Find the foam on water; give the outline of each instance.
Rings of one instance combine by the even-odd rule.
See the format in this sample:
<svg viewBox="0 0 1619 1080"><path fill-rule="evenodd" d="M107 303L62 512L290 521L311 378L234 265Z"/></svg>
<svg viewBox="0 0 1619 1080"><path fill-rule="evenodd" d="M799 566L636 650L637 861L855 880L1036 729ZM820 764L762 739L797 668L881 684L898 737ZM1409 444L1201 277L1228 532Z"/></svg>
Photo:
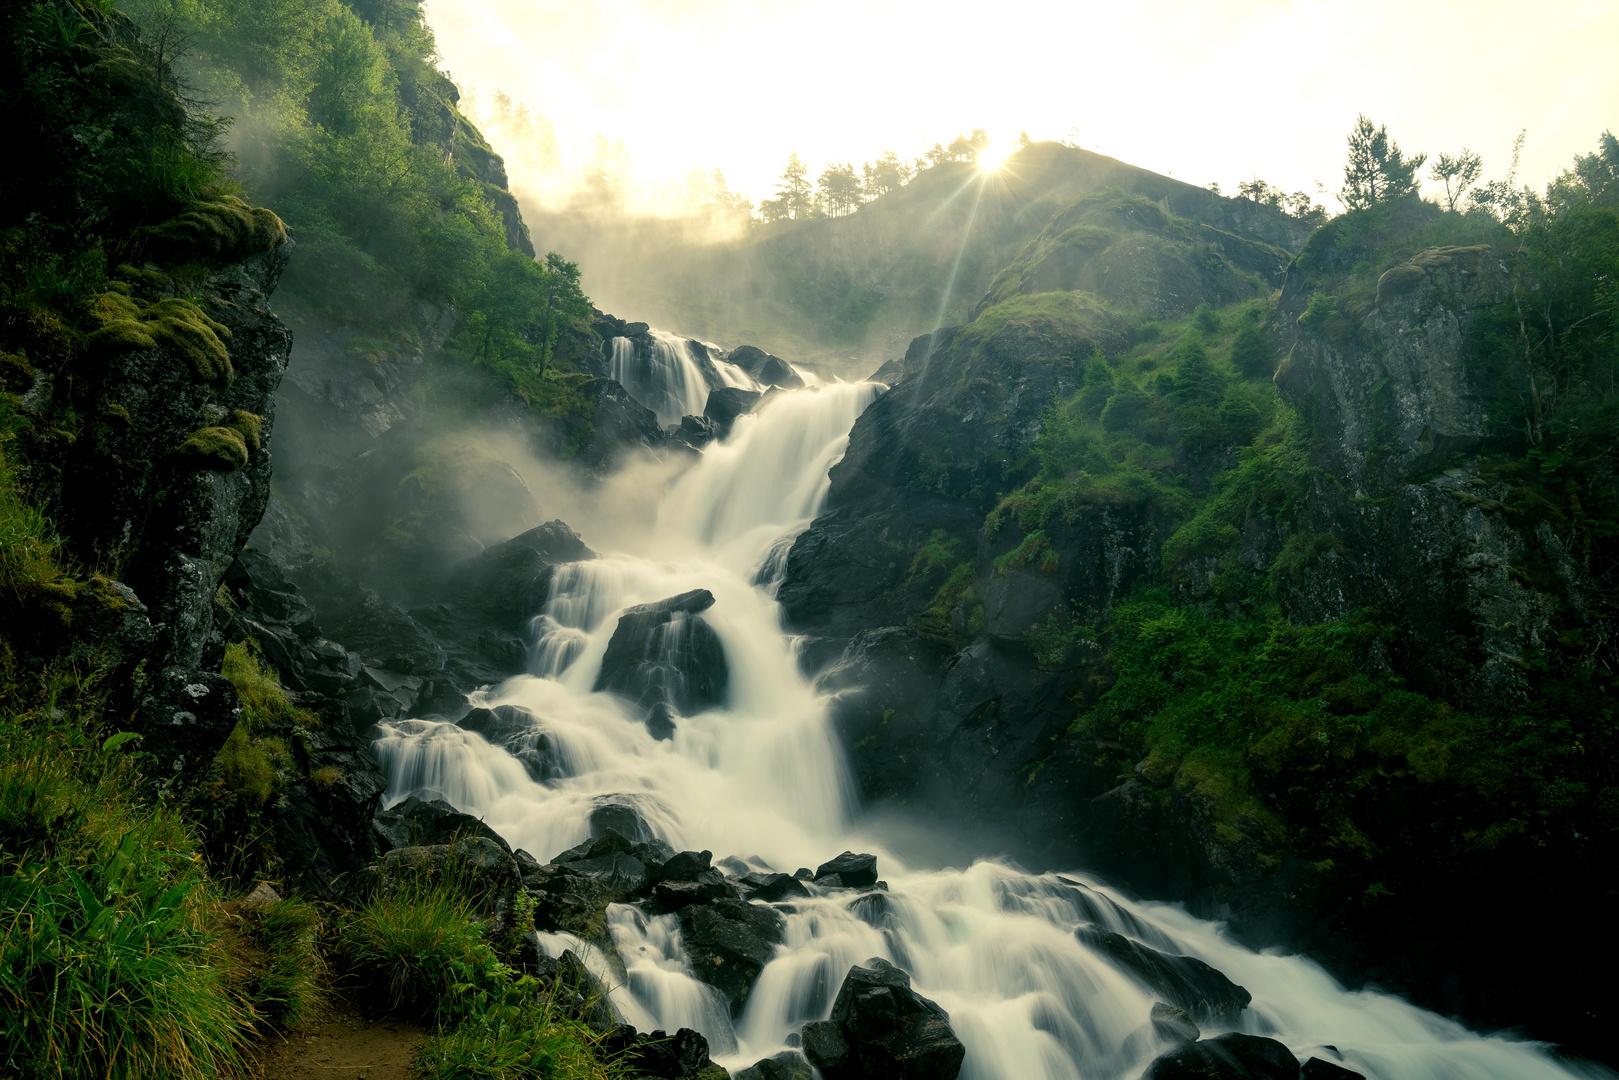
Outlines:
<svg viewBox="0 0 1619 1080"><path fill-rule="evenodd" d="M1351 1067L1384 1080L1534 1080L1578 1074L1534 1044L1481 1036L1390 995L1346 991L1308 959L1248 950L1176 906L1131 901L1084 873L1029 875L990 860L948 871L910 869L862 824L826 704L801 673L774 596L789 542L818 512L855 418L882 390L874 384L836 384L772 397L758 414L745 417L662 497L656 539L663 561L616 554L558 569L544 611L536 613L531 672L473 696L475 705L511 704L527 711L552 760L544 783L504 750L452 724L420 719L387 724L375 748L389 778L388 803L416 794L447 799L544 861L589 836L587 817L604 801L628 802L675 849L706 848L789 872L849 849L876 853L890 891L859 896L824 890L791 906L784 941L734 1020L717 993L692 977L674 917L653 918L622 904L609 908L609 929L620 963L568 934L541 934L541 946L554 955L571 947L608 983L618 1010L640 1029L692 1027L704 1032L722 1063L738 1068L776 1051L807 1021L825 1018L848 967L880 955L911 972L916 989L945 1007L968 1052L961 1076L976 1080L1132 1077L1168 1046L1148 1023L1153 994L1074 937L1077 926L1098 925L1163 950L1202 958L1254 994L1242 1030L1279 1037L1304 1058L1334 1044ZM710 589L716 604L703 614L723 644L731 677L726 706L678 720L673 741L654 741L639 706L591 689L621 610L697 588ZM684 367L672 362L665 384L687 412L692 398Z"/></svg>

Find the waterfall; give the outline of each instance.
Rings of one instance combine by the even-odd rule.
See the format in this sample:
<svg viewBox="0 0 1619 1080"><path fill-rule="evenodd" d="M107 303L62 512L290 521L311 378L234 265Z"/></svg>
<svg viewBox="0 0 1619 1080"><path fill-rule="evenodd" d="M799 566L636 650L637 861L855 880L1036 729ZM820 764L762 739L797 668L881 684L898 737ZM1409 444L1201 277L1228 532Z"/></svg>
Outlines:
<svg viewBox="0 0 1619 1080"><path fill-rule="evenodd" d="M693 355L687 339L663 331L651 330L651 348L642 354L630 338L616 337L611 341L609 376L622 384L634 397L656 413L661 425L677 424L683 416L703 414L711 386L702 366ZM735 366L721 361L709 361L722 385L759 389L752 379Z"/></svg>
<svg viewBox="0 0 1619 1080"><path fill-rule="evenodd" d="M1134 901L1085 873L1030 875L989 859L944 871L907 867L861 819L826 703L803 676L774 597L788 543L818 512L853 422L882 389L872 384L836 384L774 396L713 447L661 498L654 559L616 553L558 569L543 610L535 613L531 672L473 696L475 706L515 705L533 719L534 745L548 755L541 780L508 752L453 724L420 719L386 724L375 748L389 779L389 804L413 794L446 799L543 861L589 837L588 816L604 799L634 806L649 828L677 849L705 849L785 872L816 865L846 849L876 853L888 893L823 890L790 906L783 942L734 1020L716 992L693 977L674 917L652 917L624 904L608 908L608 930L622 965L566 933L539 935L548 953L572 948L603 977L620 1012L640 1029L694 1027L707 1035L717 1059L735 1070L781 1049L806 1021L825 1018L848 967L880 955L911 972L916 990L943 1005L968 1052L961 1076L975 1080L1132 1078L1170 1045L1147 1020L1155 997L1073 932L1092 925L1207 962L1253 993L1240 1030L1281 1039L1302 1059L1336 1045L1351 1068L1382 1080L1523 1080L1577 1075L1536 1044L1477 1034L1388 994L1347 991L1306 958L1251 951L1174 905ZM702 616L722 642L730 673L724 705L677 719L673 739L658 742L646 729L644 708L592 689L621 611L695 589L709 589L716 601ZM672 408L689 410L684 360L660 369ZM614 342L614 370L629 373L634 351Z"/></svg>

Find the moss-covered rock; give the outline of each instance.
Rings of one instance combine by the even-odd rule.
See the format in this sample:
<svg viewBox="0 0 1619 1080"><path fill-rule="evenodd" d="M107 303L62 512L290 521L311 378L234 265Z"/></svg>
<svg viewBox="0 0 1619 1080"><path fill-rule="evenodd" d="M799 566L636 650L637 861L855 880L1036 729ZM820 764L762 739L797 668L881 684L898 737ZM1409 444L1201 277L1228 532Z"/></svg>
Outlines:
<svg viewBox="0 0 1619 1080"><path fill-rule="evenodd" d="M185 358L198 378L204 381L229 383L235 375L225 342L232 334L225 325L210 317L196 304L186 299L170 298L144 304L119 290L102 293L92 304L91 313L102 325L85 340L91 355L168 346Z"/></svg>
<svg viewBox="0 0 1619 1080"><path fill-rule="evenodd" d="M214 469L220 471L231 471L244 467L248 461L248 447L242 433L232 427L210 426L198 430L177 447L175 453L177 458L198 468Z"/></svg>
<svg viewBox="0 0 1619 1080"><path fill-rule="evenodd" d="M154 256L171 261L229 262L274 249L287 240L287 228L274 213L262 207L254 207L238 197L226 195L194 202L184 212L144 231L147 251Z"/></svg>

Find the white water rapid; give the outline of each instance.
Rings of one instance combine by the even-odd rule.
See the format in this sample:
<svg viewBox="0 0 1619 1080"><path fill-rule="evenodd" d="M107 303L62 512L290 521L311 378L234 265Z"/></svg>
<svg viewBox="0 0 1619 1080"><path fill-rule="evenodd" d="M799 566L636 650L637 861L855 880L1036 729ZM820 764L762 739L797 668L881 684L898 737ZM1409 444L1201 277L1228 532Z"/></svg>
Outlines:
<svg viewBox="0 0 1619 1080"><path fill-rule="evenodd" d="M943 1005L968 1052L961 1076L975 1080L1134 1077L1168 1046L1148 1022L1154 995L1075 938L1076 926L1095 924L1162 950L1202 958L1254 994L1242 1030L1279 1038L1302 1059L1336 1045L1349 1067L1380 1080L1532 1080L1579 1075L1534 1044L1478 1035L1390 995L1346 991L1307 959L1248 950L1174 905L1134 902L1085 873L1030 875L990 860L944 871L907 868L861 820L825 704L802 674L773 596L787 544L816 514L856 416L882 391L876 384L837 384L776 396L705 454L662 498L656 536L660 560L617 554L560 568L544 611L536 613L532 672L474 696L476 705L512 704L530 710L562 776L537 783L515 757L451 723L415 719L385 726L375 749L390 779L389 805L413 794L446 799L544 861L588 837L587 814L606 795L633 802L649 825L676 849L704 849L784 872L815 866L847 849L876 853L888 894L825 890L790 905L783 943L734 1021L717 993L691 977L675 916L648 917L625 904L609 908L609 930L625 971L617 976L602 953L565 934L540 935L549 953L574 948L612 985L611 1000L637 1029L694 1027L708 1036L716 1059L734 1070L780 1050L805 1021L825 1018L848 967L882 955L912 973L916 990ZM727 707L680 719L673 741L653 741L637 706L591 689L621 609L700 587L717 599L705 615L723 644L731 675Z"/></svg>

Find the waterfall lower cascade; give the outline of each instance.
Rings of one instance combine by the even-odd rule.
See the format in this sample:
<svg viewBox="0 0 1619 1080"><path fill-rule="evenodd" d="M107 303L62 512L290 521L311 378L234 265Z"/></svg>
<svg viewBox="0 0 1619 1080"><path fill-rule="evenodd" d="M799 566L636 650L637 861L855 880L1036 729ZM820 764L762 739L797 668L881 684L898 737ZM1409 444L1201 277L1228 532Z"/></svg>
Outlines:
<svg viewBox="0 0 1619 1080"><path fill-rule="evenodd" d="M609 906L606 926L619 962L571 934L540 934L540 946L552 956L570 948L601 976L619 1013L639 1030L695 1028L707 1036L716 1059L734 1071L793 1045L804 1023L824 1019L849 968L880 956L909 972L916 991L942 1006L967 1052L960 1076L977 1080L1134 1077L1174 1044L1148 1021L1157 996L1075 931L1087 927L1117 933L1163 952L1198 957L1253 994L1237 1030L1278 1038L1302 1060L1318 1055L1380 1080L1521 1079L1579 1076L1535 1044L1482 1036L1387 994L1346 991L1308 959L1249 950L1176 906L1132 901L1086 873L1026 874L991 860L945 870L909 869L863 826L825 702L803 676L773 596L788 543L817 513L856 417L883 389L876 384L838 384L774 396L707 452L663 497L656 537L659 560L615 553L557 569L545 609L536 613L531 672L474 696L474 706L516 705L534 718L533 744L544 746L550 770L543 782L508 751L453 723L419 719L385 725L375 749L390 779L389 806L412 795L445 799L544 861L590 837L589 817L605 803L632 808L647 828L676 850L711 849L717 863L793 873L847 851L876 853L887 893L808 887L811 896L780 905L785 934L736 1016L718 991L695 978L675 915L650 916L630 905ZM723 705L676 718L672 740L652 737L643 705L593 689L621 612L695 590L709 590L714 602L701 615L722 644L728 675Z"/></svg>

